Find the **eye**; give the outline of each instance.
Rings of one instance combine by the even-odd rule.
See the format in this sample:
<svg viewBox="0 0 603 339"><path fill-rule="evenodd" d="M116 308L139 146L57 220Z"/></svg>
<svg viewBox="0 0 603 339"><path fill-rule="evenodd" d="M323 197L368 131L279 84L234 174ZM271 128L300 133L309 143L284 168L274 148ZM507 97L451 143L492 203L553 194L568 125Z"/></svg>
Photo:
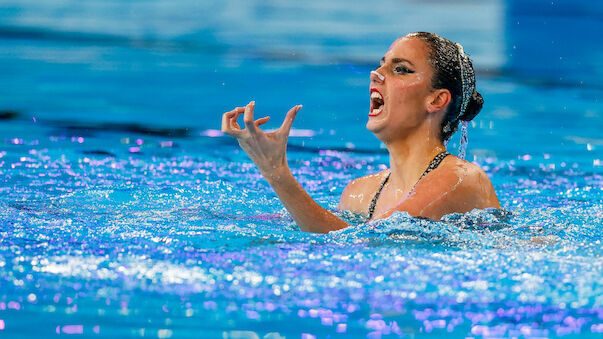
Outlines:
<svg viewBox="0 0 603 339"><path fill-rule="evenodd" d="M414 73L414 71L402 65L398 65L394 68L393 72L397 74L403 74Z"/></svg>

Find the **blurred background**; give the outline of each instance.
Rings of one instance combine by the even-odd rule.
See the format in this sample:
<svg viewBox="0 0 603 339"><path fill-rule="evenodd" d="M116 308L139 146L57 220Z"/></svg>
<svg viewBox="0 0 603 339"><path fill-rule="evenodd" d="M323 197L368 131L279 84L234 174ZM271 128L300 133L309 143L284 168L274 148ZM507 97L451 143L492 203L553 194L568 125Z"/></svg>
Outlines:
<svg viewBox="0 0 603 339"><path fill-rule="evenodd" d="M561 152L569 156L577 152L601 151L603 71L603 3L583 0L542 1L538 0L440 1L387 0L371 2L304 0L221 1L201 0L1 0L0 7L0 107L2 119L15 121L1 130L8 139L22 137L35 123L78 136L96 130L155 134L182 138L216 136L222 112L256 99L258 115L271 115L274 119L267 127L277 127L288 108L298 103L305 105L295 124L300 139L292 138L292 145L370 150L379 150L379 142L364 129L368 108L368 75L394 39L411 31L431 31L463 44L477 68L478 88L485 98L485 107L470 131L470 155L486 154L514 158L519 154L538 152ZM592 153L586 153L588 162L593 163Z"/></svg>

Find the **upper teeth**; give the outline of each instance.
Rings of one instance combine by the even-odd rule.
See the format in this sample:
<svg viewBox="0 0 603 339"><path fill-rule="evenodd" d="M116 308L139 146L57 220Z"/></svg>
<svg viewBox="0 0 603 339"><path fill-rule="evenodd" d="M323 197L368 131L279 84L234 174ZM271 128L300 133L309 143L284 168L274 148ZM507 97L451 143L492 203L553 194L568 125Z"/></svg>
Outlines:
<svg viewBox="0 0 603 339"><path fill-rule="evenodd" d="M377 91L372 91L370 95L372 102L371 104L372 110L370 114L374 116L380 114L384 107L384 101L382 95Z"/></svg>
<svg viewBox="0 0 603 339"><path fill-rule="evenodd" d="M373 91L371 94L371 99L383 99L380 93L376 91Z"/></svg>

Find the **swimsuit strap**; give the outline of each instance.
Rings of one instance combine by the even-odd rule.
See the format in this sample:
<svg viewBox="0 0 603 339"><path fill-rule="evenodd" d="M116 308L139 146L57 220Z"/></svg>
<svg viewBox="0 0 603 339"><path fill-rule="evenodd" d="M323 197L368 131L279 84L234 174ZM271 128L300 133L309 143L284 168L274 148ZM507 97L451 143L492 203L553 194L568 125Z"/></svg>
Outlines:
<svg viewBox="0 0 603 339"><path fill-rule="evenodd" d="M447 151L443 151L435 156L433 160L430 163L417 182L413 187L413 190L421 179L429 173L437 168L446 156L451 155Z"/></svg>
<svg viewBox="0 0 603 339"><path fill-rule="evenodd" d="M368 220L370 220L372 218L377 201L382 190L385 185L388 181L390 177L391 173L391 170L386 177L382 182L373 199L369 208L369 213Z"/></svg>
<svg viewBox="0 0 603 339"><path fill-rule="evenodd" d="M437 168L446 156L451 155L447 151L443 151L435 156L426 169L409 192L409 196L412 193L419 182L422 178L432 171ZM374 197L369 208L368 219L369 220L372 218L377 202L382 190L389 179L391 175L391 170L384 180L383 180Z"/></svg>

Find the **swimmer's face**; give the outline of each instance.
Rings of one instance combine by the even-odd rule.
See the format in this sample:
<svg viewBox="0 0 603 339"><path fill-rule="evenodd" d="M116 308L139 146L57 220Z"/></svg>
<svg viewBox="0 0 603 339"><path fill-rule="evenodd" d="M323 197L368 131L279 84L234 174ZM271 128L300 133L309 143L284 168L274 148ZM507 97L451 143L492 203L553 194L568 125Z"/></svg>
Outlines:
<svg viewBox="0 0 603 339"><path fill-rule="evenodd" d="M366 127L384 141L394 138L401 133L407 133L424 121L427 108L428 97L432 93L431 80L434 72L428 59L429 53L428 46L420 39L409 37L403 37L394 42L381 60L380 66L375 72L380 74L371 73L371 104L368 121Z"/></svg>

